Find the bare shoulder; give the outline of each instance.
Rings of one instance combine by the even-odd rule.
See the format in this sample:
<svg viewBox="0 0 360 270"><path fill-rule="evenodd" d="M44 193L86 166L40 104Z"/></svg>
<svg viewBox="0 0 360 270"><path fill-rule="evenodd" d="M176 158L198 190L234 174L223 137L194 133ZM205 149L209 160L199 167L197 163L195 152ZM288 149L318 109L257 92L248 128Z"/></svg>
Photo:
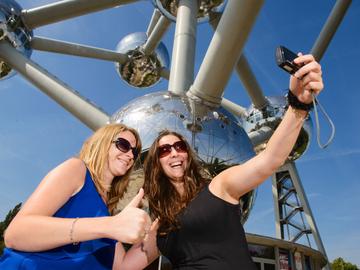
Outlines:
<svg viewBox="0 0 360 270"><path fill-rule="evenodd" d="M61 179L62 182L66 182L71 185L72 185L74 189L77 189L83 185L85 177L86 171L86 167L83 161L78 158L74 157L64 161L64 162L60 164L48 173L48 175L43 179Z"/></svg>
<svg viewBox="0 0 360 270"><path fill-rule="evenodd" d="M24 205L21 211L21 215L30 215L28 214L36 215L51 216L68 201L71 196L79 190L83 186L86 172L86 166L80 159L74 158L70 158L51 170L43 179Z"/></svg>

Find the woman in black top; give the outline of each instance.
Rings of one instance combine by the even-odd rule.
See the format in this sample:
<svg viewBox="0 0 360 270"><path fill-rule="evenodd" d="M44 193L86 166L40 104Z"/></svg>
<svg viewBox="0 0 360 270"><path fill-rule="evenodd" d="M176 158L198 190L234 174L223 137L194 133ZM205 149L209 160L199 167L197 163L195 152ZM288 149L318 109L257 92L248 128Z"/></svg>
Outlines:
<svg viewBox="0 0 360 270"><path fill-rule="evenodd" d="M130 269L142 269L155 257L159 254L158 249L171 260L174 269L245 269L249 270L256 269L250 257L243 228L240 222L240 216L238 204L241 196L255 188L271 175L284 163L297 139L299 132L308 113L313 98L311 93L319 94L323 87L321 67L315 60L312 55L301 55L293 61L302 67L290 78L289 107L280 124L269 141L265 150L245 163L224 170L209 182L201 174L201 169L197 163L193 152L183 136L177 133L169 131L162 132L150 147L144 166L145 181L144 188L149 204L151 215L155 220L142 243L131 248L127 254L124 253L123 261L135 257Z"/></svg>

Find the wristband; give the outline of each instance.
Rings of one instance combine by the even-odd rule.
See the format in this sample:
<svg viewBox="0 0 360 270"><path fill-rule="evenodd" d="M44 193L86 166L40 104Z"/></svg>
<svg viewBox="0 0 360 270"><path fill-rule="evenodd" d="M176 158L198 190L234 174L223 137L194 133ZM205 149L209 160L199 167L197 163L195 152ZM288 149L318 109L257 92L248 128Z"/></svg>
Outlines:
<svg viewBox="0 0 360 270"><path fill-rule="evenodd" d="M292 108L302 110L309 112L312 108L313 110L313 103L311 103L307 104L300 101L298 99L292 92L293 91L289 90L286 96L287 97L288 105L290 105Z"/></svg>

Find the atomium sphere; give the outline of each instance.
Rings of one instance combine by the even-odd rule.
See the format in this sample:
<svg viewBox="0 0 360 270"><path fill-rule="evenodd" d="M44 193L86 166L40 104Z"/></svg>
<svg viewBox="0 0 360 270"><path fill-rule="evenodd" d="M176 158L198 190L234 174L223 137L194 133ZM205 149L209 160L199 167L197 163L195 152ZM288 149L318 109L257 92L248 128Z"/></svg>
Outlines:
<svg viewBox="0 0 360 270"><path fill-rule="evenodd" d="M8 42L20 52L30 58L32 51L30 45L30 40L33 35L32 31L26 28L21 18L21 13L22 7L12 0L0 0L0 41L4 40ZM0 59L0 80L8 78L15 74L9 65Z"/></svg>
<svg viewBox="0 0 360 270"><path fill-rule="evenodd" d="M178 132L185 136L197 154L200 162L207 172L213 176L225 169L234 165L240 164L254 156L253 148L248 136L232 114L222 108L216 109L197 103L186 96L178 96L166 91L153 93L138 98L118 110L111 118L111 122L122 123L135 128L139 133L142 141L143 147L142 159L144 159L149 148L161 130L168 129ZM242 197L241 201L242 213L242 222L246 221L254 202L256 192L252 191Z"/></svg>
<svg viewBox="0 0 360 270"><path fill-rule="evenodd" d="M269 105L263 110L255 109L252 104L247 111L247 115L246 119L243 119L243 126L247 133L259 130L261 127L266 126L271 128L275 130L277 126L278 126L286 111L287 106L288 106L286 98L283 96L279 96L275 97L266 97ZM294 147L290 154L288 158L289 160L293 161L299 158L307 149L310 143L312 130L312 122L310 116L304 123ZM265 142L255 147L256 154L260 152L265 148L267 142Z"/></svg>
<svg viewBox="0 0 360 270"><path fill-rule="evenodd" d="M147 55L143 52L142 47L147 41L147 37L146 33L140 32L134 33L125 36L118 44L116 50L117 52L128 55L128 60L125 64L115 63L116 69L121 78L131 86L139 88L144 88L152 86L159 82L161 78L161 69L169 67L169 55L165 46L161 41L153 53Z"/></svg>
<svg viewBox="0 0 360 270"><path fill-rule="evenodd" d="M198 3L199 6L197 18L198 18L198 22L203 22L208 21L210 12L221 12L223 11L227 1L225 0L199 0ZM154 0L152 1L154 5L154 6L158 8L162 14L172 21L176 21L179 0Z"/></svg>

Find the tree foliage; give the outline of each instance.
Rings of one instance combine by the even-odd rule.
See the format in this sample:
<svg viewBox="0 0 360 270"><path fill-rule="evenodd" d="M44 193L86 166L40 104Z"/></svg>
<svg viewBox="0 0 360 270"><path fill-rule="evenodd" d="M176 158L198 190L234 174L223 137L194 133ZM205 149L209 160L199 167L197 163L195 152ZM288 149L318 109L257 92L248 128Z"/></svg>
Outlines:
<svg viewBox="0 0 360 270"><path fill-rule="evenodd" d="M349 262L344 261L344 259L340 257L336 259L335 259L331 264L333 270L359 270L359 268L355 265Z"/></svg>
<svg viewBox="0 0 360 270"><path fill-rule="evenodd" d="M0 222L0 255L1 255L5 246L4 241L4 233L6 229L12 220L16 215L20 209L22 204L23 203L19 203L11 210L10 210L6 216L4 221Z"/></svg>

